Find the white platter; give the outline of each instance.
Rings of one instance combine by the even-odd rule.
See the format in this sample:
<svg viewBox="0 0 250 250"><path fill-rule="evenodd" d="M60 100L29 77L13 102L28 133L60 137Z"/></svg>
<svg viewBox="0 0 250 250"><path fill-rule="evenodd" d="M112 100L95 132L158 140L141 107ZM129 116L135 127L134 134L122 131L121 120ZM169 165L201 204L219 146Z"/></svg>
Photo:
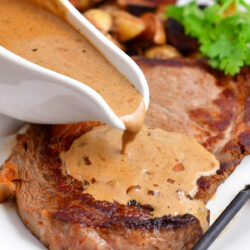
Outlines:
<svg viewBox="0 0 250 250"><path fill-rule="evenodd" d="M0 250L44 250L45 248L28 230L21 221L17 214L14 202L8 202L0 205ZM250 200L237 215L226 229L216 241L211 245L210 250L250 250ZM230 202L234 197L246 184L250 184L250 156L244 158L244 159L231 176L227 179L225 183L220 186L214 199L208 203L207 207L210 209L211 215L211 221L213 222L216 218ZM4 138L0 140L0 163L1 165L8 156L15 141L15 136L9 136L11 137Z"/></svg>

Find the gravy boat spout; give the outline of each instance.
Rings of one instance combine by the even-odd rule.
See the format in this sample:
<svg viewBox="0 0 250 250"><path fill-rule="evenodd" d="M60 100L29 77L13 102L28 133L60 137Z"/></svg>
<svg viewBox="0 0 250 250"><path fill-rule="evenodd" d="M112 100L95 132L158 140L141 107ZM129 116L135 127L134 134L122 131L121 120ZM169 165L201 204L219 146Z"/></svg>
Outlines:
<svg viewBox="0 0 250 250"><path fill-rule="evenodd" d="M83 83L63 75L37 65L19 56L0 46L0 121L9 117L27 122L46 124L59 124L72 123L86 121L102 121L116 128L124 130L125 126L121 119L117 116L102 97L93 89ZM80 13L74 8L68 0L51 0L45 1L33 0L34 2L50 9L54 14L63 15L66 20L69 23L92 43L107 59L112 64L123 74L127 77L130 82L139 90L143 97L147 110L149 102L149 92L147 83L142 72L133 60L111 42L100 32ZM0 127L0 136L7 130ZM13 123L18 123L13 119Z"/></svg>

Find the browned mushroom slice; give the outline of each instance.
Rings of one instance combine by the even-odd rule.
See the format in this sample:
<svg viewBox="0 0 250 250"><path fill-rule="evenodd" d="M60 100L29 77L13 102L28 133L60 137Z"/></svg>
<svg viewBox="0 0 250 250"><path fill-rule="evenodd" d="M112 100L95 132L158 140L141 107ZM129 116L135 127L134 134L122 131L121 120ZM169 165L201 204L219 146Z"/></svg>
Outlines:
<svg viewBox="0 0 250 250"><path fill-rule="evenodd" d="M161 46L154 46L148 49L144 52L144 56L148 58L155 59L168 59L176 57L180 57L181 55L174 47L167 45L163 45Z"/></svg>
<svg viewBox="0 0 250 250"><path fill-rule="evenodd" d="M102 32L105 33L109 32L111 30L112 24L113 22L112 17L107 11L99 9L89 9L83 13L86 18L98 29Z"/></svg>
<svg viewBox="0 0 250 250"><path fill-rule="evenodd" d="M144 31L141 36L142 39L145 39L150 41L155 44L160 45L165 44L166 42L166 35L163 23L161 21L155 14L151 13L145 13L145 14L141 16L141 17L144 22L146 27Z"/></svg>
<svg viewBox="0 0 250 250"><path fill-rule="evenodd" d="M141 19L134 16L130 14L125 11L116 11L113 16L114 18L114 25L113 32L119 41L123 42L128 41L136 37L141 34L144 30L145 29L145 25L143 21Z"/></svg>

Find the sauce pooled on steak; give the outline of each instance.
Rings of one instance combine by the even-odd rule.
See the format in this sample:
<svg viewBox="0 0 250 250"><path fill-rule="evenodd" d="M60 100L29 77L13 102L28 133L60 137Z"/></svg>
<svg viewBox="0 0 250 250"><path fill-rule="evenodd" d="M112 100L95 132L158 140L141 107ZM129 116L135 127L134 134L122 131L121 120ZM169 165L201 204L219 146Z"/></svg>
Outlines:
<svg viewBox="0 0 250 250"><path fill-rule="evenodd" d="M191 214L200 219L201 225L205 228L207 217L207 211L202 201L198 200L191 200L198 190L196 181L202 176L215 174L217 169L219 169L219 164L214 155L209 152L194 139L190 138L178 133L169 132L159 129L155 129L144 126L137 136L136 140L132 141L128 146L125 154L120 154L122 143L122 132L108 126L101 126L93 129L74 141L69 150L61 153L62 164L65 173L86 184L84 192L90 194L97 200L115 201L125 205L134 200L142 205L150 205L153 209L153 213L154 217L161 217L165 215L178 215Z"/></svg>

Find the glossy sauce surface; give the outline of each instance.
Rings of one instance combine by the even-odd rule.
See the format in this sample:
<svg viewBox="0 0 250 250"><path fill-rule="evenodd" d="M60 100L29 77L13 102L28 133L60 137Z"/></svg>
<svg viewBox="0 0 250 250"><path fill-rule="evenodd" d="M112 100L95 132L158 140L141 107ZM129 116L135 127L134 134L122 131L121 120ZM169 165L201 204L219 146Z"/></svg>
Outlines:
<svg viewBox="0 0 250 250"><path fill-rule="evenodd" d="M139 107L142 100L142 96L124 75L123 75L113 66L105 58L90 42L76 31L66 22L35 4L25 0L0 0L0 45L20 56L34 63L57 72L75 79L89 86L97 91L105 100L119 117L134 113ZM39 0L32 0L34 1L39 3ZM144 123L139 120L139 124ZM145 113L145 109L141 112Z"/></svg>
<svg viewBox="0 0 250 250"><path fill-rule="evenodd" d="M206 228L207 211L202 201L196 200L192 200L187 196L194 197L198 189L196 181L202 176L214 174L220 165L213 155L206 150L195 140L180 134L167 132L160 129L155 129L144 127L140 132L135 140L129 144L125 154L120 154L122 143L122 132L107 126L102 126L93 129L82 136L73 143L70 149L66 152L61 153L61 157L63 164L64 173L70 175L84 183L87 183L85 192L91 194L95 199L99 200L116 201L125 205L131 200L135 200L143 205L150 205L154 209L153 214L154 217L160 217L166 215L183 215L188 213L193 215L200 219L203 228Z"/></svg>

